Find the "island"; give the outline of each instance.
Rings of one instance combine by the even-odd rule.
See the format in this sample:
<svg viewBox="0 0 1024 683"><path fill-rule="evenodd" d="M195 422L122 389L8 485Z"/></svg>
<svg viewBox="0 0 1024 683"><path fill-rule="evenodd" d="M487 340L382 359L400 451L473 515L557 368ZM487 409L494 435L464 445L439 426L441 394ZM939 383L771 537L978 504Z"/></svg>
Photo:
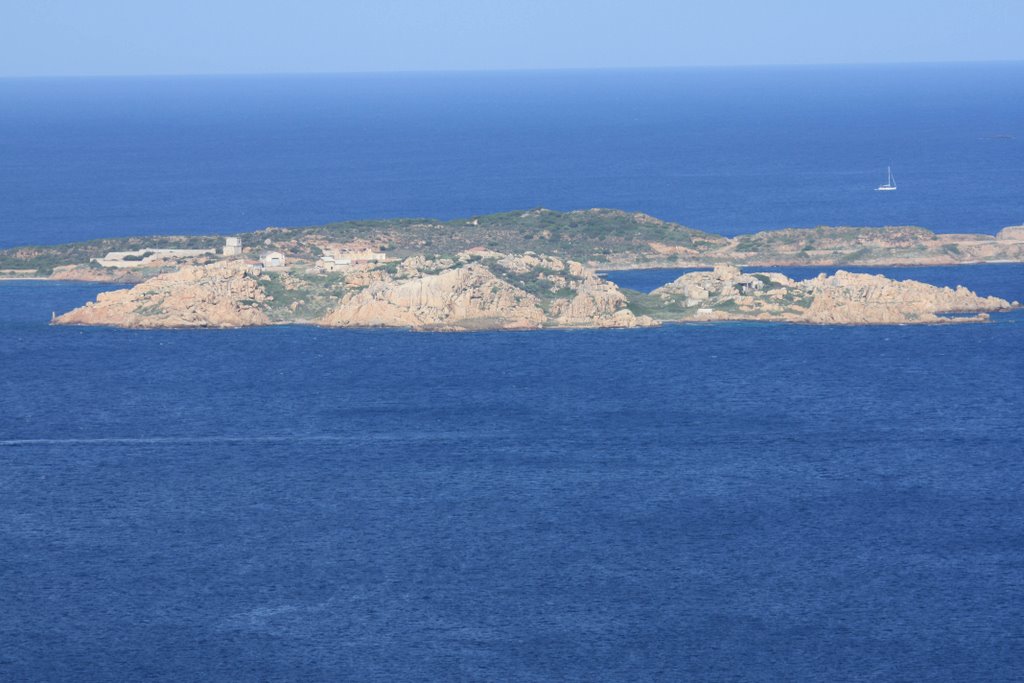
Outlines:
<svg viewBox="0 0 1024 683"><path fill-rule="evenodd" d="M1019 304L994 297L982 297L960 286L956 289L843 271L798 282L775 272L744 273L736 266L720 265L711 270L690 272L648 294L622 289L579 262L536 253L508 254L477 248L448 257L414 256L395 261L352 263L331 272L259 265L231 258L203 265L191 265L155 276L131 288L100 293L96 300L53 319L57 325L97 325L136 328L241 327L291 323L335 327L398 327L416 330L461 331L503 329L652 327L665 323L732 321L765 321L828 324L897 324L984 321L990 312L1009 310Z"/></svg>
<svg viewBox="0 0 1024 683"><path fill-rule="evenodd" d="M421 219L356 221L301 228L271 228L230 236L169 236L113 238L61 245L18 247L0 251L0 277L124 283L127 288L101 293L95 301L53 318L53 323L141 328L236 327L282 324L305 324L332 327L397 327L424 330L650 327L665 323L763 321L821 324L892 324L984 321L990 313L1012 309L1019 304L969 291L843 271L799 281L771 270L771 266L904 265L1024 262L1024 226L1009 226L996 235L938 234L918 227L783 229L727 238L636 213L605 209L563 212L537 209L444 222ZM653 267L698 268L649 293L624 290L600 275L601 270Z"/></svg>
<svg viewBox="0 0 1024 683"><path fill-rule="evenodd" d="M733 265L742 267L948 265L1001 262L1024 262L1024 226L1010 226L995 234L941 234L919 227L824 227L769 230L730 238L689 228L644 214L610 209L592 209L564 212L536 209L447 221L404 219L341 222L309 227L272 227L233 236L235 243L226 252L223 235L162 236L111 238L59 245L25 246L0 250L0 277L137 282L188 263L203 264L220 255L256 257L273 250L290 262L316 263L327 251L386 251L393 259L421 255L454 255L477 246L506 254L535 252L576 261L597 270Z"/></svg>

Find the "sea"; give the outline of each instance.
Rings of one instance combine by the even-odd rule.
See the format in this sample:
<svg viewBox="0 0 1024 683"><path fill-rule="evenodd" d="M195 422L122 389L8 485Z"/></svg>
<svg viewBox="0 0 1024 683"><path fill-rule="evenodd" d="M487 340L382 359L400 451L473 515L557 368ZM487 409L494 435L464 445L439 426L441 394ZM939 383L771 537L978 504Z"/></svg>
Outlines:
<svg viewBox="0 0 1024 683"><path fill-rule="evenodd" d="M988 324L847 327L749 323L667 325L652 329L445 333L284 326L234 330L133 330L49 326L49 320L113 285L7 280L0 289L0 681L1013 681L1024 666L1024 311L994 315ZM916 224L942 231L994 231L1024 219L1024 64L690 70L0 81L0 247L142 233L223 232L347 219L415 215L448 218L535 206L563 209L606 206L640 211L725 235L786 226ZM1024 301L1024 264L854 269ZM619 285L648 292L683 270L608 272ZM891 164L900 190L876 194ZM792 277L812 277L825 268L777 268Z"/></svg>
<svg viewBox="0 0 1024 683"><path fill-rule="evenodd" d="M601 207L640 211L694 228L730 235L774 228L831 225L917 225L943 232L990 232L1024 222L1024 62L978 64L540 72L0 80L0 247L148 233L229 233L266 227L320 224L335 220L417 216L445 219L539 207L561 210ZM899 191L874 192L886 179L891 166Z"/></svg>

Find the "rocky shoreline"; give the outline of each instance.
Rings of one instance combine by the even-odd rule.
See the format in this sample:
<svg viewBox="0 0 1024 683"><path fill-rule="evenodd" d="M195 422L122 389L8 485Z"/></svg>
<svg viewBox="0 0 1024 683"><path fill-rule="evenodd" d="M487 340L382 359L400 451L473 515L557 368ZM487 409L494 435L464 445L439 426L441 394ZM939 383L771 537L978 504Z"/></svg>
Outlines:
<svg viewBox="0 0 1024 683"><path fill-rule="evenodd" d="M962 287L954 289L845 271L797 282L779 273L745 273L733 266L718 266L712 270L688 273L648 294L621 289L578 262L535 253L507 254L477 249L448 258L409 257L399 262L355 266L342 273L263 272L239 259L223 260L157 275L131 288L101 293L95 301L54 318L54 325L97 325L130 328L227 328L296 323L332 327L382 327L445 331L651 327L666 323L753 321L840 325L957 323L985 321L989 313L1010 310L1020 304L993 297L982 297Z"/></svg>
<svg viewBox="0 0 1024 683"><path fill-rule="evenodd" d="M654 290L648 297L664 308L686 311L698 306L695 318L710 320L742 320L844 325L922 324L985 321L989 313L1009 310L1020 305L995 297L982 297L963 287L938 287L912 280L897 281L880 275L852 273L841 270L830 276L823 274L800 282L776 272L744 273L732 266L719 266L711 271L699 271L685 274L673 282Z"/></svg>

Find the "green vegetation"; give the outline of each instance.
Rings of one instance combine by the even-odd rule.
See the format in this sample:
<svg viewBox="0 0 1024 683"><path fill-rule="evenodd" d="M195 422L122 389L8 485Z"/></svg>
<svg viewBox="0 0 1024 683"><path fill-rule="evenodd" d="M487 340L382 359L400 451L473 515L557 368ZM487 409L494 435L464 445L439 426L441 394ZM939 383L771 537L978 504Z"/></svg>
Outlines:
<svg viewBox="0 0 1024 683"><path fill-rule="evenodd" d="M694 315L699 306L686 306L684 302L677 298L665 299L660 296L627 289L619 290L627 297L629 310L638 316L646 315L658 320L677 320L683 317L688 317Z"/></svg>
<svg viewBox="0 0 1024 683"><path fill-rule="evenodd" d="M868 258L873 254L873 249L865 247L848 253L843 256L843 259L850 262L856 262Z"/></svg>
<svg viewBox="0 0 1024 683"><path fill-rule="evenodd" d="M320 317L327 313L347 291L344 280L340 274L332 273L322 275L269 272L256 278L269 299L261 304L271 320L279 321L297 319L312 319Z"/></svg>
<svg viewBox="0 0 1024 683"><path fill-rule="evenodd" d="M273 227L238 235L251 258L270 248L283 252L290 261L316 261L328 243L375 245L397 258L420 254L457 254L469 248L483 246L502 253L536 252L587 263L635 265L708 265L716 263L761 264L805 263L832 264L880 263L935 259L979 260L967 241L960 246L942 243L931 231L915 227L858 228L852 227L826 227L764 231L729 239L642 214L610 209L596 209L562 212L538 208L445 221L423 218L350 221L303 227ZM109 238L62 245L16 247L0 251L0 270L33 270L48 276L57 266L82 265L109 252L163 248L216 249L224 243L222 235ZM1024 260L1024 252L1007 241L995 252L982 255L980 260ZM130 257L126 260L142 260L144 256Z"/></svg>
<svg viewBox="0 0 1024 683"><path fill-rule="evenodd" d="M211 249L223 244L223 238L216 236L160 236L144 237L109 238L50 246L25 246L0 250L0 269L36 269L41 276L47 276L58 266L90 263L91 259L102 257L112 251L134 251L139 249L148 248Z"/></svg>
<svg viewBox="0 0 1024 683"><path fill-rule="evenodd" d="M781 303L790 308L806 308L810 306L813 301L813 296L806 292L798 289L788 288L782 298Z"/></svg>
<svg viewBox="0 0 1024 683"><path fill-rule="evenodd" d="M426 253L454 254L474 246L484 246L499 252L518 253L531 250L586 261L605 254L637 254L649 252L651 241L703 250L728 244L725 238L656 219L643 214L604 209L566 212L535 209L528 211L508 212L448 221L425 219L402 219L371 221L353 221L298 228L271 228L244 236L243 243L255 246L268 239L279 245L281 241L314 237L343 243L358 240L386 246L398 256Z"/></svg>
<svg viewBox="0 0 1024 683"><path fill-rule="evenodd" d="M391 275L395 275L398 271L402 263L398 261L392 261L381 265L377 268Z"/></svg>
<svg viewBox="0 0 1024 683"><path fill-rule="evenodd" d="M152 304L143 306L136 309L136 313L142 316L160 315L160 314L164 313L164 309L158 304Z"/></svg>
<svg viewBox="0 0 1024 683"><path fill-rule="evenodd" d="M554 301L575 296L576 290L570 285L580 282L581 278L570 275L567 269L559 270L538 265L525 272L520 273L510 270L501 264L495 259L486 259L485 264L494 275L514 286L538 298L541 306L547 312Z"/></svg>
<svg viewBox="0 0 1024 683"><path fill-rule="evenodd" d="M155 252L147 250L141 254L128 254L123 257L122 260L127 261L142 261L147 258L153 255Z"/></svg>

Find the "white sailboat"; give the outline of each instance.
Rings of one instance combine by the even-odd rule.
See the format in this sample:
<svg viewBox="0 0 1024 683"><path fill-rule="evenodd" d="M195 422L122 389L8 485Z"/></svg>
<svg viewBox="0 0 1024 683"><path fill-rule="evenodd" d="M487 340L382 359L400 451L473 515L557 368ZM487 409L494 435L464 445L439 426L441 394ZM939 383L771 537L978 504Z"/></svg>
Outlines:
<svg viewBox="0 0 1024 683"><path fill-rule="evenodd" d="M897 189L894 177L891 171L891 167L887 167L888 177L886 184L880 186L875 189L878 191L893 191Z"/></svg>

